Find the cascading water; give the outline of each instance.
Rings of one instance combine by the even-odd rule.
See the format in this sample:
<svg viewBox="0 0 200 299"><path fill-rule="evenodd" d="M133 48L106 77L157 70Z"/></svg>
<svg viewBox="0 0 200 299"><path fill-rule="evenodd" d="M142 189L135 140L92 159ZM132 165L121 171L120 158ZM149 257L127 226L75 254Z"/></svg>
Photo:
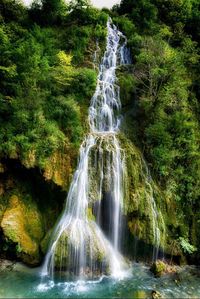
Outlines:
<svg viewBox="0 0 200 299"><path fill-rule="evenodd" d="M158 259L159 251L163 250L163 258L164 256L164 249L165 248L161 248L161 233L160 226L162 230L162 235L163 239L162 246L163 247L165 242L165 225L163 217L161 212L159 211L158 211L154 197L154 191L152 185L153 180L152 179L151 175L146 162L143 158L142 160L142 164L144 169L144 174L143 174L147 192L146 193L146 198L148 198L149 206L150 204L152 222L153 240L153 251L152 260L153 262L157 260Z"/></svg>
<svg viewBox="0 0 200 299"><path fill-rule="evenodd" d="M98 80L96 90L91 102L89 113L90 134L85 139L81 146L78 166L71 184L63 214L54 231L53 235L45 261L42 274L50 276L53 279L56 272L68 279L71 277L86 278L94 278L103 273L108 273L117 277L126 266L125 259L119 254L121 229L122 225L121 213L123 204L123 157L117 137L117 133L120 125L120 118L119 113L121 106L119 94L119 86L116 85L116 77L115 73L117 65L130 63L130 57L129 52L126 46L126 38L109 19L107 25L108 33L106 50L99 71Z"/></svg>

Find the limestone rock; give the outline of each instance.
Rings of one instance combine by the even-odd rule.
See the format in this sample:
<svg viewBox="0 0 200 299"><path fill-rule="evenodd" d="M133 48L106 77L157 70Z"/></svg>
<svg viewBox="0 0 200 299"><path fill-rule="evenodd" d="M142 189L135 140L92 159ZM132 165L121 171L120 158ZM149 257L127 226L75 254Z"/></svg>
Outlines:
<svg viewBox="0 0 200 299"><path fill-rule="evenodd" d="M43 228L41 216L37 208L37 206L30 201L25 205L23 201L16 195L12 195L9 200L8 206L3 216L1 223L1 228L3 232L5 240L12 243L16 245L16 256L26 263L30 265L36 265L40 262L39 243L43 236Z"/></svg>
<svg viewBox="0 0 200 299"><path fill-rule="evenodd" d="M66 150L65 154L60 152L55 152L48 160L45 166L44 171L44 177L47 181L52 180L56 185L60 186L65 190L69 184L73 173L71 157L71 153L69 154Z"/></svg>

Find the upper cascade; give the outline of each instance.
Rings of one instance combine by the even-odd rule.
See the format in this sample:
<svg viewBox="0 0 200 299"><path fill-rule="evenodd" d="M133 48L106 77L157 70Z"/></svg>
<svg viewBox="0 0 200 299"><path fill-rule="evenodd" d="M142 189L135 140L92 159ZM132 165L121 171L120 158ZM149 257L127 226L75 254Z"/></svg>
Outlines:
<svg viewBox="0 0 200 299"><path fill-rule="evenodd" d="M119 86L115 84L116 80L116 69L119 64L131 64L130 53L127 47L126 48L127 41L126 37L120 32L112 22L110 18L107 24L108 35L107 36L107 43L106 50L104 56L100 65L98 78L97 85L95 93L92 98L90 107L89 112L89 120L91 132L102 133L108 132L113 133L119 130L120 123L120 119L119 112L121 108L120 96L119 91Z"/></svg>

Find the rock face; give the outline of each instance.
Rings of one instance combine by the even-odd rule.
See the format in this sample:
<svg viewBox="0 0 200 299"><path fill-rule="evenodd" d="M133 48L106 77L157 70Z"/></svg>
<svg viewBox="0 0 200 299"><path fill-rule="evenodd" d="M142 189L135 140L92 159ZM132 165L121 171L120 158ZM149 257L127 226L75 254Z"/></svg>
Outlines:
<svg viewBox="0 0 200 299"><path fill-rule="evenodd" d="M163 252L170 256L174 256L180 263L183 258L183 254L179 242L175 240L172 232L175 232L180 226L187 231L187 227L181 222L181 218L176 217L178 209L172 196L163 191L155 181L151 177L146 162L145 162L141 152L134 144L134 143L123 134L120 134L120 145L125 154L126 170L124 184L125 195L124 200L124 214L126 215L127 227L129 232L128 239L128 243L130 255L135 256L139 258L151 260L153 252L153 247L155 247L156 255L163 255ZM137 242L137 252L133 252L133 248L135 247L135 242ZM147 249L143 249L146 245Z"/></svg>
<svg viewBox="0 0 200 299"><path fill-rule="evenodd" d="M154 245L155 241L155 228L159 228L160 232L159 241L160 246L164 247L165 237L165 225L161 211L160 207L157 203L155 196L155 185L149 174L147 167L140 151L130 140L125 137L125 135L121 135L120 142L121 140L121 146L124 151L125 155L126 164L125 185L124 212L127 217L128 227L131 234L141 240L148 244Z"/></svg>
<svg viewBox="0 0 200 299"><path fill-rule="evenodd" d="M58 150L54 152L47 158L46 159L44 165L38 165L38 162L36 158L36 152L34 151L29 151L25 158L20 162L28 169L30 169L38 166L42 170L44 179L47 181L51 181L62 188L63 190L67 190L70 183L71 178L73 174L73 165L76 160L77 156L77 151L69 148L69 146L65 145L62 150ZM1 170L1 165L0 167L0 172Z"/></svg>
<svg viewBox="0 0 200 299"><path fill-rule="evenodd" d="M66 151L53 153L46 162L43 168L38 168L36 159L33 151L23 162L18 159L9 159L4 161L0 166L1 177L0 188L0 257L20 260L29 265L34 266L40 264L47 250L52 230L62 210L68 188L73 171L72 166L76 161L76 150L70 152Z"/></svg>
<svg viewBox="0 0 200 299"><path fill-rule="evenodd" d="M53 181L56 185L61 187L65 190L66 190L70 183L73 174L72 163L73 165L72 160L75 160L75 157L71 157L66 149L65 153L57 152L54 153L48 160L45 167L44 172L44 178L49 181Z"/></svg>
<svg viewBox="0 0 200 299"><path fill-rule="evenodd" d="M61 194L62 189L67 191L73 171L72 166L76 159L75 151L73 160L67 153L63 154L58 152L51 157L45 167L45 170L41 171L39 176L34 172L30 175L36 168L29 168L34 165L28 165L22 171L17 164L17 174L12 170L10 165L3 165L5 179L0 183L0 219L1 235L0 254L8 258L17 258L30 265L37 265L41 261L47 250L53 227L61 212L66 196L66 191ZM179 244L174 241L173 233L179 225L176 215L176 208L171 198L168 198L158 187L155 182L151 181L151 189L148 181L148 174L140 150L125 136L121 133L120 137L120 145L125 155L127 170L125 174L124 183L125 196L124 199L124 213L128 230L127 238L129 243L126 245L129 256L133 257L140 258L141 246L135 253L133 241L135 238L144 244L151 247L147 251L142 253L151 259L152 253L152 247L155 243L155 236L153 215L151 198L153 189L153 194L159 216L157 223L160 229L160 246L166 252L175 256L181 256L181 250ZM89 218L93 218L92 210L88 210ZM92 195L96 187L93 186ZM23 171L25 171L25 175L21 176ZM37 175L38 177L37 181L34 181ZM163 225L164 220L165 228Z"/></svg>
<svg viewBox="0 0 200 299"><path fill-rule="evenodd" d="M30 175L35 170L30 163L25 169L24 167L25 175L21 178L23 170L18 171L14 173L9 164L2 164L1 168L3 172L1 175L6 178L0 182L0 219L1 235L0 254L7 257L17 258L30 265L36 265L41 261L47 250L53 227L61 212L66 196L66 191L59 193L63 190L68 190L69 185L73 171L73 164L76 160L76 153L71 153L71 157L66 153L58 153L53 154L43 170L38 170L39 176L34 172ZM176 216L179 211L171 195L162 191L153 180L149 183L149 175L140 150L124 135L120 134L120 145L125 155L127 169L125 174L124 183L124 212L128 234L124 234L127 238L126 246L128 254L131 258L135 257L139 259L145 257L152 258L152 248L157 241L155 237L155 223L160 228L160 234L159 247L167 254L177 257L178 261L182 259L183 254L179 244L175 237L177 231L181 229L187 232L188 228L184 226L182 219ZM153 208L152 196L156 206L157 223L154 222ZM138 245L136 252L134 250L135 239ZM93 217L92 210L88 211L91 219ZM95 186L93 186L93 193L95 198ZM34 181L37 175L39 180ZM146 245L148 248L143 250Z"/></svg>
<svg viewBox="0 0 200 299"><path fill-rule="evenodd" d="M1 226L6 244L12 244L15 246L16 256L24 262L30 265L37 265L40 261L39 244L44 234L42 219L41 215L37 208L36 204L30 201L27 206L17 195L12 195L9 199L8 205L2 217Z"/></svg>

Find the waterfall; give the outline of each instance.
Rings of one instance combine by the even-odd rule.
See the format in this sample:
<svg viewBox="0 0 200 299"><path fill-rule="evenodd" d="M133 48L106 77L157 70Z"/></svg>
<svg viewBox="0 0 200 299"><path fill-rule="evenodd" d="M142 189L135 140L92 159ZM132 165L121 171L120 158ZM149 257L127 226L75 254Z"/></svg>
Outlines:
<svg viewBox="0 0 200 299"><path fill-rule="evenodd" d="M154 191L152 185L153 181L148 167L146 162L142 157L142 164L144 169L144 173L143 175L146 187L146 197L148 200L150 207L152 219L153 242L153 251L152 260L153 262L157 260L159 255L159 251L163 251L163 256L162 256L164 259L164 254L165 234L166 234L165 223L162 214L158 209L154 198ZM162 249L161 246L161 233L160 226L162 230L163 243L162 241Z"/></svg>
<svg viewBox="0 0 200 299"><path fill-rule="evenodd" d="M109 274L117 277L126 267L126 263L120 253L120 240L122 225L123 191L123 177L124 161L123 154L118 141L117 136L120 125L120 110L121 106L119 92L119 87L116 83L116 67L121 64L130 64L130 54L126 46L127 41L125 37L109 19L107 23L107 31L108 29L106 50L99 68L99 72L95 94L92 98L89 110L89 117L90 132L81 145L80 151L79 162L70 187L67 198L65 207L61 217L53 233L52 237L43 268L42 273L54 279L55 275L59 274L66 279L83 278L95 278L101 274Z"/></svg>

